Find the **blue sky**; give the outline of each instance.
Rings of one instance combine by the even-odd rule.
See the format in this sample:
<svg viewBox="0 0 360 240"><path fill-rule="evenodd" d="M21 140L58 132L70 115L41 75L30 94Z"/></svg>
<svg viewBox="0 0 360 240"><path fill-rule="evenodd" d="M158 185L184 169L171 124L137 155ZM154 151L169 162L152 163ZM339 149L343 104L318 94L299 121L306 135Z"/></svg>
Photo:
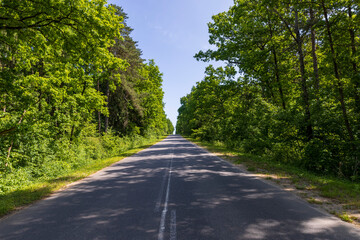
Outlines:
<svg viewBox="0 0 360 240"><path fill-rule="evenodd" d="M128 25L133 28L132 38L138 42L138 47L142 50L144 59L154 59L163 74L163 83L165 110L167 115L175 126L177 115L177 110L180 106L180 98L189 93L196 82L201 81L204 77L204 70L209 63L198 62L192 57L200 50L205 50L209 48L208 39L209 39L207 23L211 21L211 17L216 14L228 10L233 3L233 0L108 0L108 2L123 7L124 11L128 14Z"/></svg>

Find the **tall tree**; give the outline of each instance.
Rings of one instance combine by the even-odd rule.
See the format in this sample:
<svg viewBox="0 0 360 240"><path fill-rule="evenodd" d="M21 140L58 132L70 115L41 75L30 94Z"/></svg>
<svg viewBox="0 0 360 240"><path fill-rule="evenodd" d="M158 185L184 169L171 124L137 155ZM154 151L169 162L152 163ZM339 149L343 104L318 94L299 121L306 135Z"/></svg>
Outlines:
<svg viewBox="0 0 360 240"><path fill-rule="evenodd" d="M114 58L107 50L113 43L114 39L119 36L119 31L121 27L120 18L114 14L114 9L105 5L105 1L100 0L86 1L75 0L71 1L9 1L5 0L0 2L0 26L1 52L0 93L3 112L0 126L1 146L9 146L8 157L13 146L28 142L26 139L35 137L37 132L41 135L47 135L57 139L63 137L67 137L71 139L81 131L82 126L92 120L93 110L105 111L104 104L104 98L96 89L96 79L105 75L111 69L123 69L125 65L121 59Z"/></svg>
<svg viewBox="0 0 360 240"><path fill-rule="evenodd" d="M213 96L207 91L202 91L204 83L197 84L186 98L182 99L178 121L179 133L190 134L208 140L214 140L211 136L221 136L215 140L223 141L229 146L242 148L246 151L270 152L284 161L297 163L315 171L336 173L357 179L360 162L358 158L359 150L357 144L359 137L359 101L358 54L359 12L358 1L332 1L328 0L296 1L274 1L262 0L252 1L236 0L229 11L216 14L209 25L209 43L215 46L211 50L201 51L194 56L199 60L206 61L212 60L223 61L228 65L237 67L241 76L236 82L232 81L230 89L225 90L221 84L215 85L213 92L219 91L216 96L220 96L226 92L237 92L226 99L226 110L220 115L206 116L208 110L212 113L224 103L215 103L208 106L199 104L198 99L203 99L206 94ZM217 120L223 123L221 127L207 132L198 130L211 129L211 121L215 127ZM232 139L230 143L221 137L224 133ZM207 117L203 120L196 112L200 112ZM190 122L186 125L185 120Z"/></svg>

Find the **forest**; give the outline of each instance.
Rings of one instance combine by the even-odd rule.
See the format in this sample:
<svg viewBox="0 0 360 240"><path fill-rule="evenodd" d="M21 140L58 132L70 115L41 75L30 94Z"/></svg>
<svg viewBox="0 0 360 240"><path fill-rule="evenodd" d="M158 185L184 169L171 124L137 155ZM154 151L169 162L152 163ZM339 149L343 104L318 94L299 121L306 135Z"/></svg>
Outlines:
<svg viewBox="0 0 360 240"><path fill-rule="evenodd" d="M200 51L194 56L197 60L207 62L216 60L224 63L226 67L215 68L211 65L206 69L204 79L198 82L186 96L182 97L176 129L177 133L210 142L220 142L229 148L248 153L263 156L281 163L297 166L317 173L333 175L354 181L360 181L360 70L359 62L360 50L360 6L358 0L343 0L339 1L327 0L292 1L253 0L255 1L236 0L228 11L214 15L208 24L210 49L205 51Z"/></svg>
<svg viewBox="0 0 360 240"><path fill-rule="evenodd" d="M38 179L44 180L56 177L74 169L78 169L96 160L116 156L129 149L157 139L174 131L172 123L166 116L164 110L162 83L162 74L154 60L144 60L135 40L130 36L133 29L127 25L127 15L121 7L107 4L106 0L40 0L1 0L0 5L0 184L0 194L10 191L19 186L23 186Z"/></svg>

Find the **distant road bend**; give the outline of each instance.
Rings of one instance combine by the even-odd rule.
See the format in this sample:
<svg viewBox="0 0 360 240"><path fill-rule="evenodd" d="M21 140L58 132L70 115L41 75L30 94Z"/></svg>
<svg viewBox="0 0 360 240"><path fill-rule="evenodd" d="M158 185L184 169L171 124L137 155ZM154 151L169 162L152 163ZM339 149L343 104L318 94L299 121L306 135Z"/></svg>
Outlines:
<svg viewBox="0 0 360 240"><path fill-rule="evenodd" d="M237 168L189 142L180 136L172 135L161 142L113 165L25 209L0 220L0 240L26 239L39 240L96 239L147 240L154 239L189 240L276 239L337 239L360 239L360 230L316 209L293 195L241 171Z"/></svg>

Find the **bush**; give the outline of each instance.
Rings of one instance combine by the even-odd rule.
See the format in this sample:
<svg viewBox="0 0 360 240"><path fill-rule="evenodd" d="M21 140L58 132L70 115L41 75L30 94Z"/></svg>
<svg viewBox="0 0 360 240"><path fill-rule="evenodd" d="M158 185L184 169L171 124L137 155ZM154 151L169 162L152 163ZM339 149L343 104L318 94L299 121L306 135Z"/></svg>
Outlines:
<svg viewBox="0 0 360 240"><path fill-rule="evenodd" d="M339 162L339 158L334 158L334 156L338 155L338 149L336 149L336 145L330 146L323 142L318 139L312 139L311 141L307 142L303 150L303 158L302 165L307 169L316 172L330 173L328 172L333 171L337 168Z"/></svg>
<svg viewBox="0 0 360 240"><path fill-rule="evenodd" d="M157 139L158 135L154 132L148 131L147 136L142 136L134 133L130 136L121 137L115 134L111 129L106 133L101 136L97 136L96 130L93 126L89 126L85 131L72 141L66 138L55 140L53 142L47 141L32 141L33 145L27 144L21 146L20 150L14 151L12 155L10 164L5 168L6 157L2 156L0 167L0 194L18 189L30 183L52 179L54 179L90 164L97 160L121 155L125 151L144 145Z"/></svg>
<svg viewBox="0 0 360 240"><path fill-rule="evenodd" d="M270 158L275 161L285 163L296 164L300 162L301 156L299 152L298 152L296 148L288 143L283 142L279 142L274 144L273 143L271 150L269 154Z"/></svg>

